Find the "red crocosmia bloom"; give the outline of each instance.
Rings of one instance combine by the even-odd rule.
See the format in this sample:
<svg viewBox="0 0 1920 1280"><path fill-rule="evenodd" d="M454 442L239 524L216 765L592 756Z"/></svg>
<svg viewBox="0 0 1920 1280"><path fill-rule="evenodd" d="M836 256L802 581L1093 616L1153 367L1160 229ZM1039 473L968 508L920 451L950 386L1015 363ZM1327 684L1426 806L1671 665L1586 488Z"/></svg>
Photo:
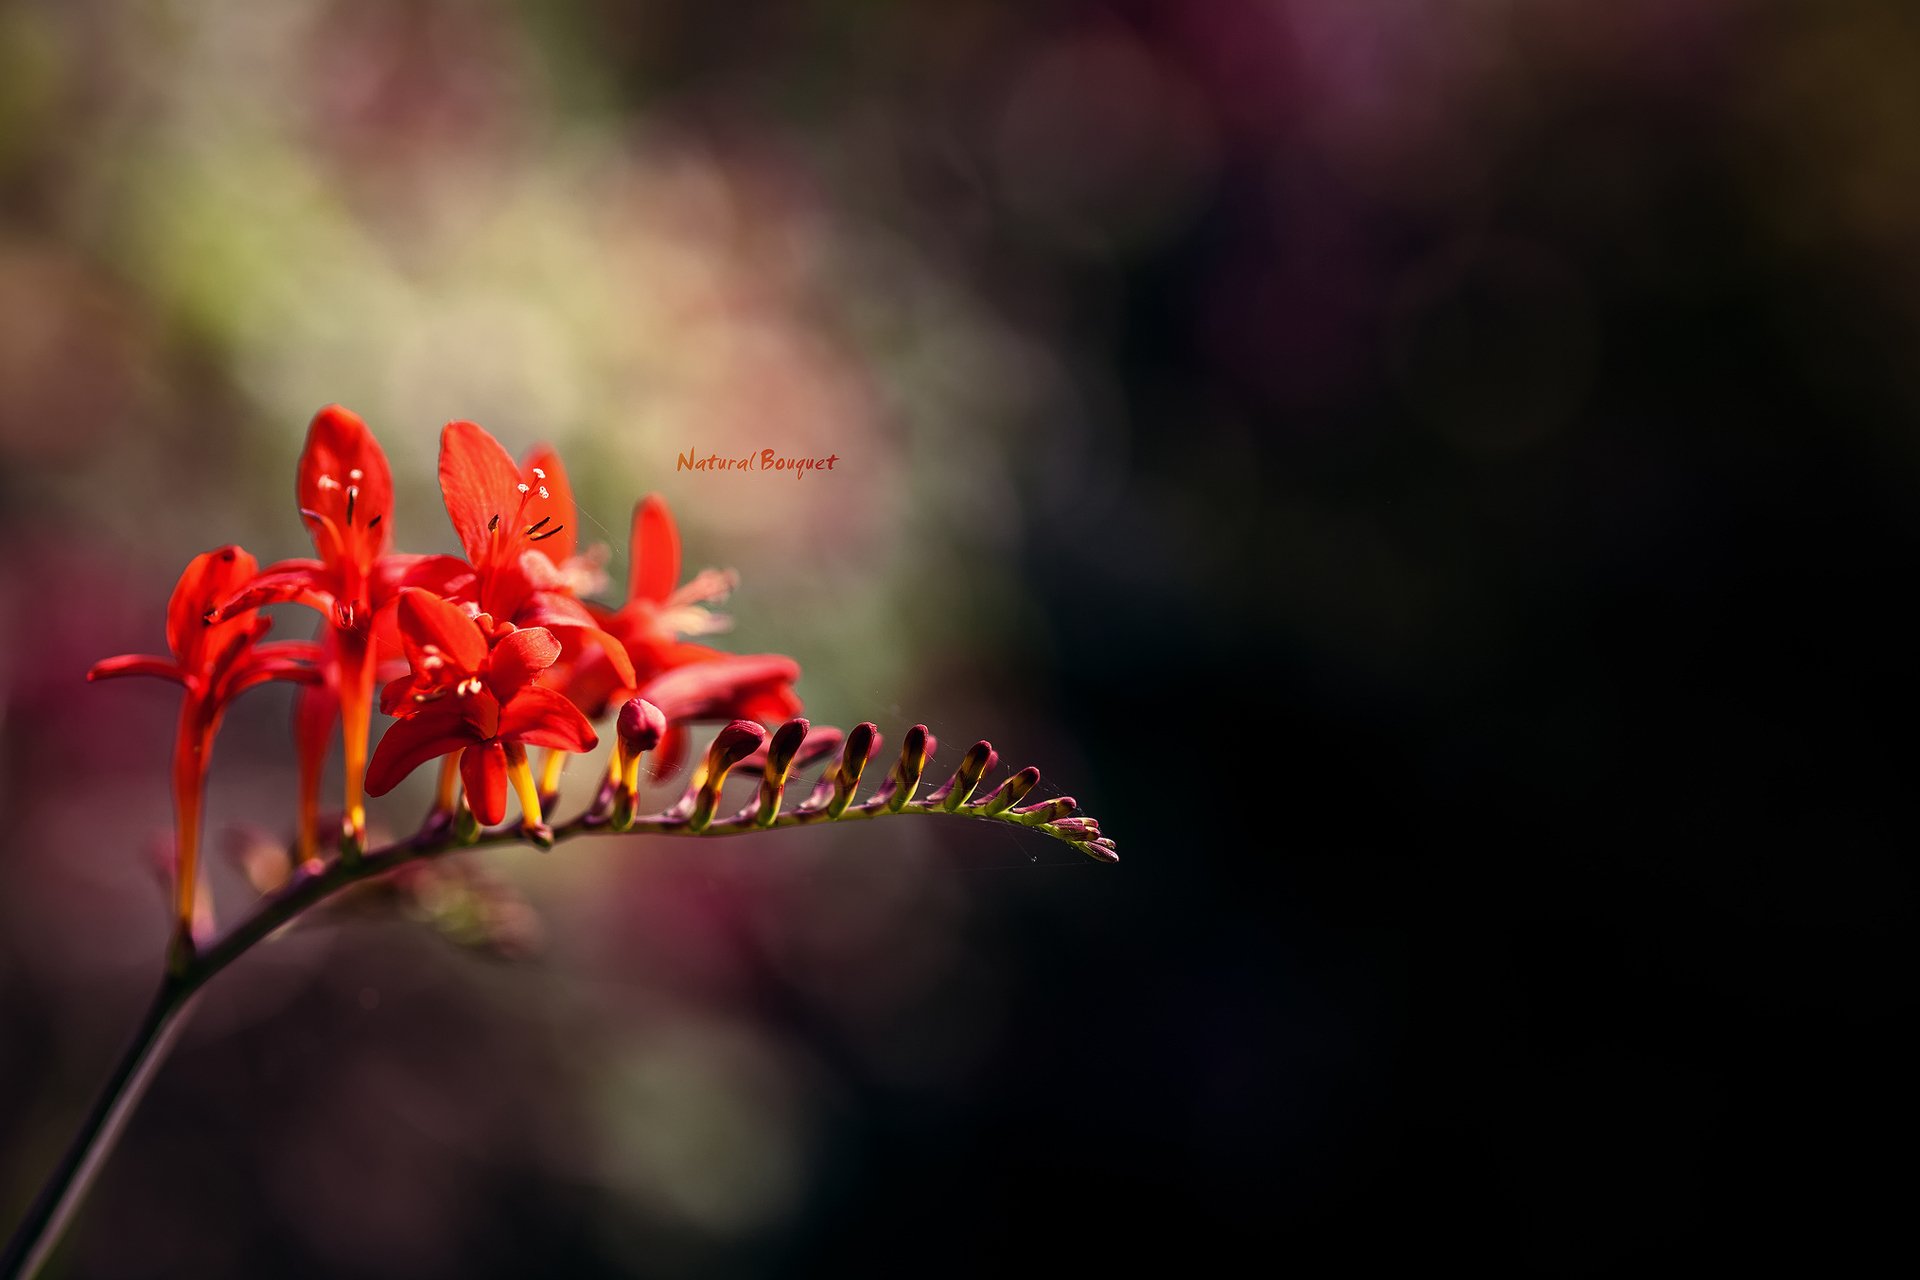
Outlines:
<svg viewBox="0 0 1920 1280"><path fill-rule="evenodd" d="M623 678L631 680L630 662L621 644L603 633L576 593L593 578L592 563L576 555L575 509L567 479L556 454L545 445L531 452L523 467L489 434L473 422L453 421L443 429L438 473L446 509L467 558L431 556L417 564L406 585L426 588L445 598L473 603L479 611L521 627L546 627L560 632L570 643L597 645Z"/></svg>
<svg viewBox="0 0 1920 1280"><path fill-rule="evenodd" d="M724 600L738 582L733 570L704 569L688 583L677 585L681 570L680 538L670 511L659 495L649 495L635 507L630 534L630 576L628 602L616 611L590 606L602 630L619 641L635 673L631 682L623 683L622 673L593 651L567 646L564 691L594 719L614 703L635 695L657 676L679 667L726 657L720 650L686 642L685 638L727 630L731 619L700 606Z"/></svg>
<svg viewBox="0 0 1920 1280"><path fill-rule="evenodd" d="M288 560L270 566L223 606L226 611L282 602L303 603L324 613L330 624L324 636L324 685L304 695L297 710L295 736L301 764L301 840L303 857L314 857L318 779L335 715L342 725L345 771L347 837L364 844L365 815L362 791L370 724L377 622L419 557L391 555L392 484L387 460L375 437L358 416L336 404L323 409L313 418L296 473L296 499L319 558Z"/></svg>
<svg viewBox="0 0 1920 1280"><path fill-rule="evenodd" d="M561 645L547 628L519 628L467 610L417 587L400 592L397 622L411 674L389 684L383 692L382 707L401 716L385 733L375 751L366 776L369 794L383 796L422 763L457 751L468 802L478 822L492 826L504 819L509 781L520 796L525 825L538 828L543 817L524 749L528 744L584 753L598 743L589 721L564 696L535 682L535 677L558 659Z"/></svg>
<svg viewBox="0 0 1920 1280"><path fill-rule="evenodd" d="M89 681L133 675L157 676L177 682L185 689L174 753L173 779L176 820L176 909L179 926L189 937L193 918L204 782L213 742L228 703L246 689L275 678L311 683L318 680L319 647L306 640L258 644L272 622L251 609L226 611L214 622L207 615L256 575L255 557L232 545L198 555L186 567L169 601L166 630L172 657L124 655L99 661L88 673Z"/></svg>
<svg viewBox="0 0 1920 1280"><path fill-rule="evenodd" d="M566 669L558 674L561 688L592 719L615 703L637 695L659 707L673 726L653 757L655 772L670 772L685 750L685 723L750 719L773 725L798 714L803 705L791 686L800 676L797 661L781 655L731 655L685 638L726 630L730 620L703 607L724 600L738 581L732 570L704 569L683 584L680 536L668 506L658 495L649 495L635 507L631 526L629 599L618 611L594 610L602 629L622 644L636 675L631 685L622 683L621 674L596 651L568 647Z"/></svg>

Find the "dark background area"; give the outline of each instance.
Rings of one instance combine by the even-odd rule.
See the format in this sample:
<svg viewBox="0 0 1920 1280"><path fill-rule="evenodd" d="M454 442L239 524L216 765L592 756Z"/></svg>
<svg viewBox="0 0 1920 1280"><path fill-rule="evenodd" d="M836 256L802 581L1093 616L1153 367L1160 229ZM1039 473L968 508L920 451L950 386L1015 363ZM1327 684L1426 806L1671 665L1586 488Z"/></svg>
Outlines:
<svg viewBox="0 0 1920 1280"><path fill-rule="evenodd" d="M494 5L483 33L592 70L545 86L565 110L664 120L723 155L767 153L851 231L916 245L998 331L1051 361L1046 393L1015 387L993 425L931 424L906 394L875 430L911 434L914 472L994 465L1021 517L980 556L1007 611L929 599L929 576L885 579L904 611L901 715L995 720L1120 841L1116 869L943 828L926 853L965 908L954 971L929 995L847 1016L819 974L887 972L912 923L815 970L754 923L773 847L670 863L684 907L727 956L725 983L695 987L792 1047L812 1118L792 1196L750 1226L703 1225L523 1155L596 1118L565 1045L528 1048L525 1012L608 973L492 968L398 925L368 925L267 1017L228 1016L169 1065L77 1231L70 1274L140 1275L155 1253L219 1274L971 1274L1170 1259L1185 1267L1475 1262L1549 1274L1862 1251L1899 1219L1910 1085L1895 1046L1911 1016L1910 587L1920 531L1914 346L1920 309L1920 23L1899 4L1292 4ZM49 975L17 907L0 948L0 1188L18 1205L136 1009L143 981ZM404 1005L424 1145L357 1113L326 1080L378 1089L395 1025L362 1016L368 974L449 970ZM64 142L8 134L7 233L62 242ZM253 412L218 351L161 342L152 377L184 391L128 401L177 432L207 388L223 422ZM58 539L28 429L8 422L4 528L16 549ZM6 733L12 787L42 776L39 732L65 697L16 678ZM890 851L877 832L824 833L802 852L829 891ZM415 5L423 70L458 80L473 28L441 7ZM981 538L938 501L894 525L973 553ZM415 31L376 6L319 6L321 30ZM13 671L34 662L29 592L21 573L8 600ZM310 1185L352 1247L287 1214L287 1184ZM996 974L986 1022L966 1020L977 973ZM308 1154L261 1193L257 1169ZM754 640L785 644L771 605ZM289 448L260 452L279 486Z"/></svg>

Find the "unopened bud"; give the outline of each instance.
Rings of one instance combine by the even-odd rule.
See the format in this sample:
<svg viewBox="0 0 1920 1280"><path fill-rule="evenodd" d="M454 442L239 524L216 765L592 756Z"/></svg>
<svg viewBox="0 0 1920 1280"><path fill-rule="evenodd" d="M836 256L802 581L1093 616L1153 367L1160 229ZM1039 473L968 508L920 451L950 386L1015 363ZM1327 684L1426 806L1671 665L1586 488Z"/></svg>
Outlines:
<svg viewBox="0 0 1920 1280"><path fill-rule="evenodd" d="M737 719L722 729L709 747L705 763L705 778L700 784L693 809L687 821L689 829L697 832L704 829L711 821L719 800L722 787L730 770L757 749L767 736L765 729L753 721Z"/></svg>
<svg viewBox="0 0 1920 1280"><path fill-rule="evenodd" d="M921 779L928 759L932 753L934 741L925 725L914 725L905 735L900 756L885 785L885 807L892 812L899 812L912 797Z"/></svg>
<svg viewBox="0 0 1920 1280"><path fill-rule="evenodd" d="M621 707L617 721L617 730L620 746L629 753L638 754L655 748L664 736L667 726L666 718L659 708L638 696L629 700Z"/></svg>
<svg viewBox="0 0 1920 1280"><path fill-rule="evenodd" d="M1041 775L1037 767L1028 766L1005 781L980 803L979 809L987 815L997 815L1018 804L1038 785Z"/></svg>
<svg viewBox="0 0 1920 1280"><path fill-rule="evenodd" d="M811 726L805 718L794 718L783 724L766 744L756 815L756 824L762 827L770 826L778 816L788 775Z"/></svg>

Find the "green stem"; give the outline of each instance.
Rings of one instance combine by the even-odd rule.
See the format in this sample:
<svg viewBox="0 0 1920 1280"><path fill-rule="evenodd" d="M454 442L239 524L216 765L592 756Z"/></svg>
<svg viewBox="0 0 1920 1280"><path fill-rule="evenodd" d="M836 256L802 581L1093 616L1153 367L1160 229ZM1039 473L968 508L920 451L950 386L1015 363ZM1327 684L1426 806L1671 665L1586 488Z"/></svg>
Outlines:
<svg viewBox="0 0 1920 1280"><path fill-rule="evenodd" d="M312 908L354 884L392 872L405 865L473 847L531 840L545 844L515 823L462 839L457 832L438 827L357 857L336 859L316 871L298 867L287 885L262 900L251 913L211 945L196 951L184 937L176 937L166 976L153 1003L73 1141L0 1256L0 1276L7 1280L30 1280L55 1247L177 1033L197 991L229 964ZM755 820L756 805L696 830L674 811L635 819L623 832L596 807L553 829L553 842L580 835L657 834L709 838L748 834L755 831L911 813L929 813L994 820L1038 831L1107 861L1111 858L1050 821L1048 812L990 812L978 806L945 807L930 800L907 800L896 809L879 796L839 812L807 807L778 813L766 826Z"/></svg>
<svg viewBox="0 0 1920 1280"><path fill-rule="evenodd" d="M0 1257L0 1275L16 1280L35 1275L52 1252L174 1039L191 1004L194 986L170 974L164 981L133 1038L58 1165L41 1190Z"/></svg>

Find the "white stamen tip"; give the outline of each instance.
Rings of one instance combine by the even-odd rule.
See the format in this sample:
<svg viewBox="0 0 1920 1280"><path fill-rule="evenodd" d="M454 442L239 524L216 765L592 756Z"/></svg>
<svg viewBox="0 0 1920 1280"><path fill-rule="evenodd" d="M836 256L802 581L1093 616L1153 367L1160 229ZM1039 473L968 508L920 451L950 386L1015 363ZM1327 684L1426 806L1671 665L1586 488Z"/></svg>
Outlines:
<svg viewBox="0 0 1920 1280"><path fill-rule="evenodd" d="M322 474L317 481L317 487L323 490L335 490L341 487L339 482L331 476Z"/></svg>
<svg viewBox="0 0 1920 1280"><path fill-rule="evenodd" d="M349 471L348 476L349 480L356 483L362 480L364 475L363 470L355 468Z"/></svg>
<svg viewBox="0 0 1920 1280"><path fill-rule="evenodd" d="M549 498L549 492L545 485L541 485L538 490L539 497L544 500Z"/></svg>
<svg viewBox="0 0 1920 1280"><path fill-rule="evenodd" d="M533 476L538 479L546 479L546 474L543 469L536 467L531 469Z"/></svg>
<svg viewBox="0 0 1920 1280"><path fill-rule="evenodd" d="M530 486L524 483L522 483L517 486L517 491L523 494L529 492Z"/></svg>

